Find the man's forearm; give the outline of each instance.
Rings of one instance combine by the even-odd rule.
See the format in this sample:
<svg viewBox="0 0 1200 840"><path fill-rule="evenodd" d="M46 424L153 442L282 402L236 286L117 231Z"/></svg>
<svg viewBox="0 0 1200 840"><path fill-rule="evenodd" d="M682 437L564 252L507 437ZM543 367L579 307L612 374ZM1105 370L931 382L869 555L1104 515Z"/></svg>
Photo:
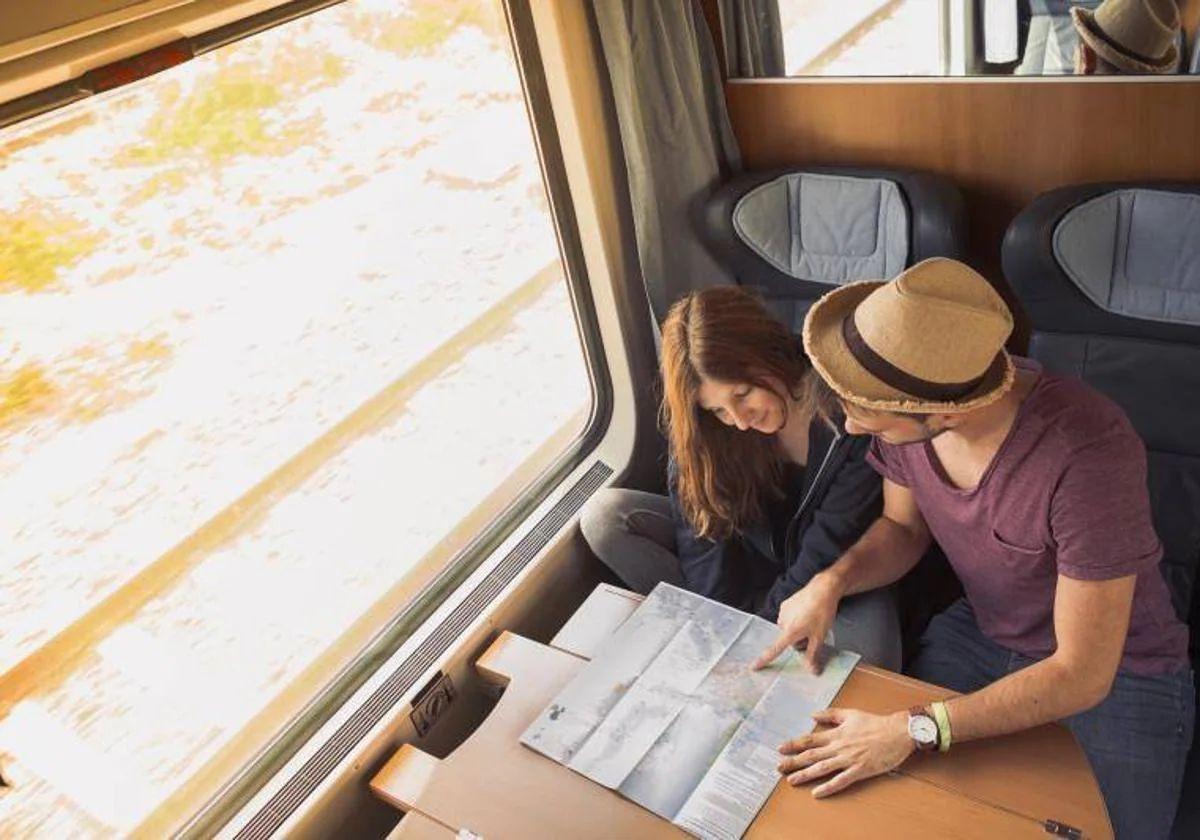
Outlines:
<svg viewBox="0 0 1200 840"><path fill-rule="evenodd" d="M1096 705L1108 692L1109 682L1100 683L1094 675L1073 673L1061 663L1050 657L1006 676L978 691L948 701L946 707L950 720L953 743L1008 734L1065 718Z"/></svg>
<svg viewBox="0 0 1200 840"><path fill-rule="evenodd" d="M858 541L831 566L820 574L833 582L841 596L851 595L889 585L899 579L917 563L929 545L929 537L922 537L882 515L868 529Z"/></svg>

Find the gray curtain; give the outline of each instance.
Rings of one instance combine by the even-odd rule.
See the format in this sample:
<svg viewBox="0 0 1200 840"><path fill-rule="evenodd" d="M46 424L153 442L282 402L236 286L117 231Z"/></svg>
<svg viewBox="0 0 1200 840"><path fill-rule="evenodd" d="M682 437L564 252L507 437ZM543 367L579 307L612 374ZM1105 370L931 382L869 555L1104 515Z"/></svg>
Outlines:
<svg viewBox="0 0 1200 840"><path fill-rule="evenodd" d="M727 115L722 83L712 39L698 4L692 0L594 0L593 7L614 97L628 178L641 269L653 313L660 322L673 300L694 289L734 282L732 275L711 257L697 236L695 223L699 205L715 185L740 169L740 155Z"/></svg>
<svg viewBox="0 0 1200 840"><path fill-rule="evenodd" d="M778 77L786 75L781 23L778 0L720 0L719 8L723 32L723 40L727 73L729 77L744 78Z"/></svg>

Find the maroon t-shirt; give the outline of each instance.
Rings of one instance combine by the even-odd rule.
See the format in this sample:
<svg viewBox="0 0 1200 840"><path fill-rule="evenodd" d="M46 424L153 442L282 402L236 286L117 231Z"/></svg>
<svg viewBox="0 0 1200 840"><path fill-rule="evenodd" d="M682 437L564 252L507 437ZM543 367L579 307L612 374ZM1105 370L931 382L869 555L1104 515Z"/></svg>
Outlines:
<svg viewBox="0 0 1200 840"><path fill-rule="evenodd" d="M949 481L930 442L891 446L875 438L867 459L883 476L910 489L927 524L961 581L982 633L1004 647L1040 660L1056 650L1053 610L1057 576L1099 581L1137 574L1130 624L1120 668L1140 674L1175 672L1187 666L1187 629L1175 615L1159 564L1163 552L1150 518L1144 445L1119 407L1080 381L1043 373L1035 361L1015 358L1017 366L1041 374L1020 406L1014 425L975 489L961 490Z"/></svg>

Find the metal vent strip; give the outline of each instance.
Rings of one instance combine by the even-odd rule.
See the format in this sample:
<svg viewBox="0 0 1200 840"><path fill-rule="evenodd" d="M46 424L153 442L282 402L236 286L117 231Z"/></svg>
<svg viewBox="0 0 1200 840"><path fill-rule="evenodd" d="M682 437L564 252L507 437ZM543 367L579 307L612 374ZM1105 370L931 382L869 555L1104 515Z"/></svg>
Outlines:
<svg viewBox="0 0 1200 840"><path fill-rule="evenodd" d="M503 559L403 662L260 809L235 836L236 840L264 840L273 834L376 724L412 689L419 678L522 570L613 473L612 468L598 460L512 549Z"/></svg>

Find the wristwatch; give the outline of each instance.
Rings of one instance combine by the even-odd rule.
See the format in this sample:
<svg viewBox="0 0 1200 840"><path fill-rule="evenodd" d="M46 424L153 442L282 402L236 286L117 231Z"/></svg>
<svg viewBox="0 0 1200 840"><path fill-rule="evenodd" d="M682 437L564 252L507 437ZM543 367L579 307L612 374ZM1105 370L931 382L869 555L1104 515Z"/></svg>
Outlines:
<svg viewBox="0 0 1200 840"><path fill-rule="evenodd" d="M907 732L914 742L918 751L932 751L937 749L939 745L939 732L936 720L926 709L920 706L914 706L909 710L908 715Z"/></svg>

